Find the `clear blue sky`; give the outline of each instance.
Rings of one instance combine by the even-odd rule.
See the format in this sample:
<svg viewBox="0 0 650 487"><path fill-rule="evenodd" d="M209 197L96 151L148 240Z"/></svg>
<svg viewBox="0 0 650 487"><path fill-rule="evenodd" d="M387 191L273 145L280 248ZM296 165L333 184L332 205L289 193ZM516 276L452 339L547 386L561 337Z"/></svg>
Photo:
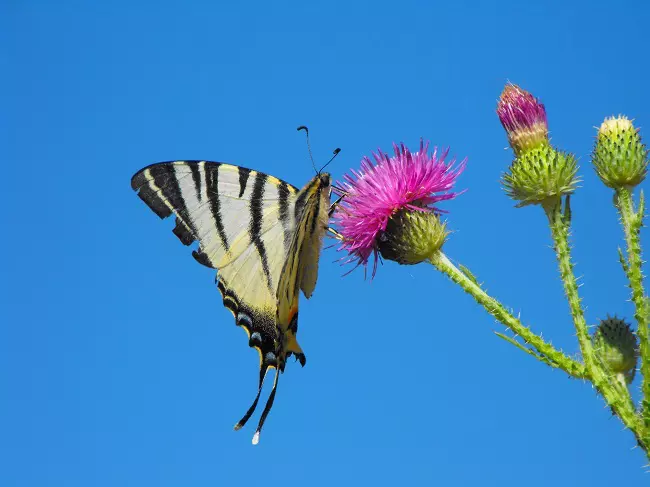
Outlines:
<svg viewBox="0 0 650 487"><path fill-rule="evenodd" d="M470 161L458 184L469 191L445 206L453 234L445 251L469 267L493 294L521 314L525 322L571 354L578 351L543 215L538 208L515 209L497 184L512 155L493 108L507 79L540 96L547 106L553 143L579 155L583 182L573 201L575 256L590 324L611 313L631 319L632 311L616 252L622 237L608 191L598 182L588 161L595 129L605 116L623 113L650 127L648 3L586 1L388 2L57 2L8 0L0 8L3 55L1 139L3 228L0 243L0 483L3 487L230 486L266 482L305 485L422 485L575 486L648 485L644 456L590 387L544 366L492 335L501 328L467 296L429 266L383 265L372 283L359 271L343 278L334 249L324 252L319 283L311 301L302 300L300 340L309 360L305 368L289 363L258 448L250 443L256 420L239 433L231 429L254 397L258 359L220 301L212 271L197 264L170 231L131 191L130 176L141 167L160 160L202 158L244 164L302 186L313 174L299 125L310 126L315 157L324 162L335 147L344 149L331 168L336 179L372 150L400 140L415 148L421 136Z"/></svg>

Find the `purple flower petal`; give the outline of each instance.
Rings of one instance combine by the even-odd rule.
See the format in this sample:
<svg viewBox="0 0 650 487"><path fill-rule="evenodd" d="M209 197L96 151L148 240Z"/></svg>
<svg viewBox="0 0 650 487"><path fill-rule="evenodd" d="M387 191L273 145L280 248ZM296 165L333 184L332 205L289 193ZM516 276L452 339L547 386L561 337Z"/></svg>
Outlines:
<svg viewBox="0 0 650 487"><path fill-rule="evenodd" d="M515 151L523 150L534 146L543 141L548 139L548 124L545 106L530 93L513 84L507 84L504 89L497 104L497 113L500 120L507 133L509 141Z"/></svg>

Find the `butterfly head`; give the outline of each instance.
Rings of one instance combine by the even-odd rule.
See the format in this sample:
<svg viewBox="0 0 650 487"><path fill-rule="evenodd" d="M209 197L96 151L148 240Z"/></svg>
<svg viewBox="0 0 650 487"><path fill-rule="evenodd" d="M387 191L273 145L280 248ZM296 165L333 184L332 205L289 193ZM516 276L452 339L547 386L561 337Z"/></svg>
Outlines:
<svg viewBox="0 0 650 487"><path fill-rule="evenodd" d="M331 178L329 173L323 173L318 176L320 181L321 187L325 189L329 188L331 184Z"/></svg>

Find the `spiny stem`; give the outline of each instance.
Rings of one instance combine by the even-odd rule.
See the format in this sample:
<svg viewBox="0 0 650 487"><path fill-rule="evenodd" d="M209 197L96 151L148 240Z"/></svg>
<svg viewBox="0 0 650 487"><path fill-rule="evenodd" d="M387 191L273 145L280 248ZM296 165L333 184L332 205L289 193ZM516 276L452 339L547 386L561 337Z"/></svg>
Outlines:
<svg viewBox="0 0 650 487"><path fill-rule="evenodd" d="M615 377L608 377L604 370L599 364L594 352L584 315L578 291L577 281L573 271L569 241L569 233L568 222L562 211L562 201L558 198L546 202L543 206L548 218L561 275L583 358L587 374L596 389L604 398L613 411L620 417L624 424L634 432L640 444L647 453L649 444L644 434L645 427L639 423L633 403L626 387L621 386Z"/></svg>
<svg viewBox="0 0 650 487"><path fill-rule="evenodd" d="M635 306L635 318L637 322L637 335L640 343L639 352L640 352L642 381L641 385L642 395L642 403L641 412L646 432L650 433L650 344L648 336L648 305L643 286L642 264L640 238L639 234L643 218L643 210L639 208L639 213L635 213L633 198L630 190L626 188L618 188L615 194L616 203L624 230L627 247L627 263L623 267L629 281L632 292L632 300Z"/></svg>
<svg viewBox="0 0 650 487"><path fill-rule="evenodd" d="M439 251L430 257L430 261L436 268L447 276L469 294L494 317L518 335L527 343L532 346L555 367L560 369L572 376L578 378L586 378L586 371L584 366L555 348L533 332L516 318L499 302L490 296L472 279L467 276L452 263L443 252Z"/></svg>
<svg viewBox="0 0 650 487"><path fill-rule="evenodd" d="M560 270L561 277L569 304L572 318L576 329L578 339L587 371L594 367L594 356L587 325L584 316L578 292L578 285L573 270L570 254L570 247L568 241L568 230L561 208L561 201L557 199L544 205L544 209L548 217Z"/></svg>

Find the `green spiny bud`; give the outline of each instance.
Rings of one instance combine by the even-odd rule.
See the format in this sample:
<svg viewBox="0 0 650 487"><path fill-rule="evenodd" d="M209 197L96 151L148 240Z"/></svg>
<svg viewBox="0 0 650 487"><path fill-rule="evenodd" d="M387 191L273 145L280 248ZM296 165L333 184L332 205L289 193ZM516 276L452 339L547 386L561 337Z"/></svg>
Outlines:
<svg viewBox="0 0 650 487"><path fill-rule="evenodd" d="M440 222L439 218L435 213L428 211L416 211L403 209L389 219L386 230L378 239L380 253L383 258L407 265L419 263L429 258L442 247L448 234L445 223Z"/></svg>
<svg viewBox="0 0 650 487"><path fill-rule="evenodd" d="M648 151L642 142L639 133L630 120L623 116L605 118L599 129L592 157L592 161L599 177L605 185L612 188L635 187L645 179L648 165Z"/></svg>
<svg viewBox="0 0 650 487"><path fill-rule="evenodd" d="M551 199L559 198L564 195L573 193L579 180L576 176L578 167L574 155L555 150L547 143L527 151L516 158L502 178L502 184L508 196L520 202L517 206L523 206L531 204L540 204Z"/></svg>
<svg viewBox="0 0 650 487"><path fill-rule="evenodd" d="M631 330L629 324L622 320L615 317L610 317L601 321L592 337L594 350L597 355L619 379L622 382L629 384L634 378L638 354L638 344L636 335Z"/></svg>

